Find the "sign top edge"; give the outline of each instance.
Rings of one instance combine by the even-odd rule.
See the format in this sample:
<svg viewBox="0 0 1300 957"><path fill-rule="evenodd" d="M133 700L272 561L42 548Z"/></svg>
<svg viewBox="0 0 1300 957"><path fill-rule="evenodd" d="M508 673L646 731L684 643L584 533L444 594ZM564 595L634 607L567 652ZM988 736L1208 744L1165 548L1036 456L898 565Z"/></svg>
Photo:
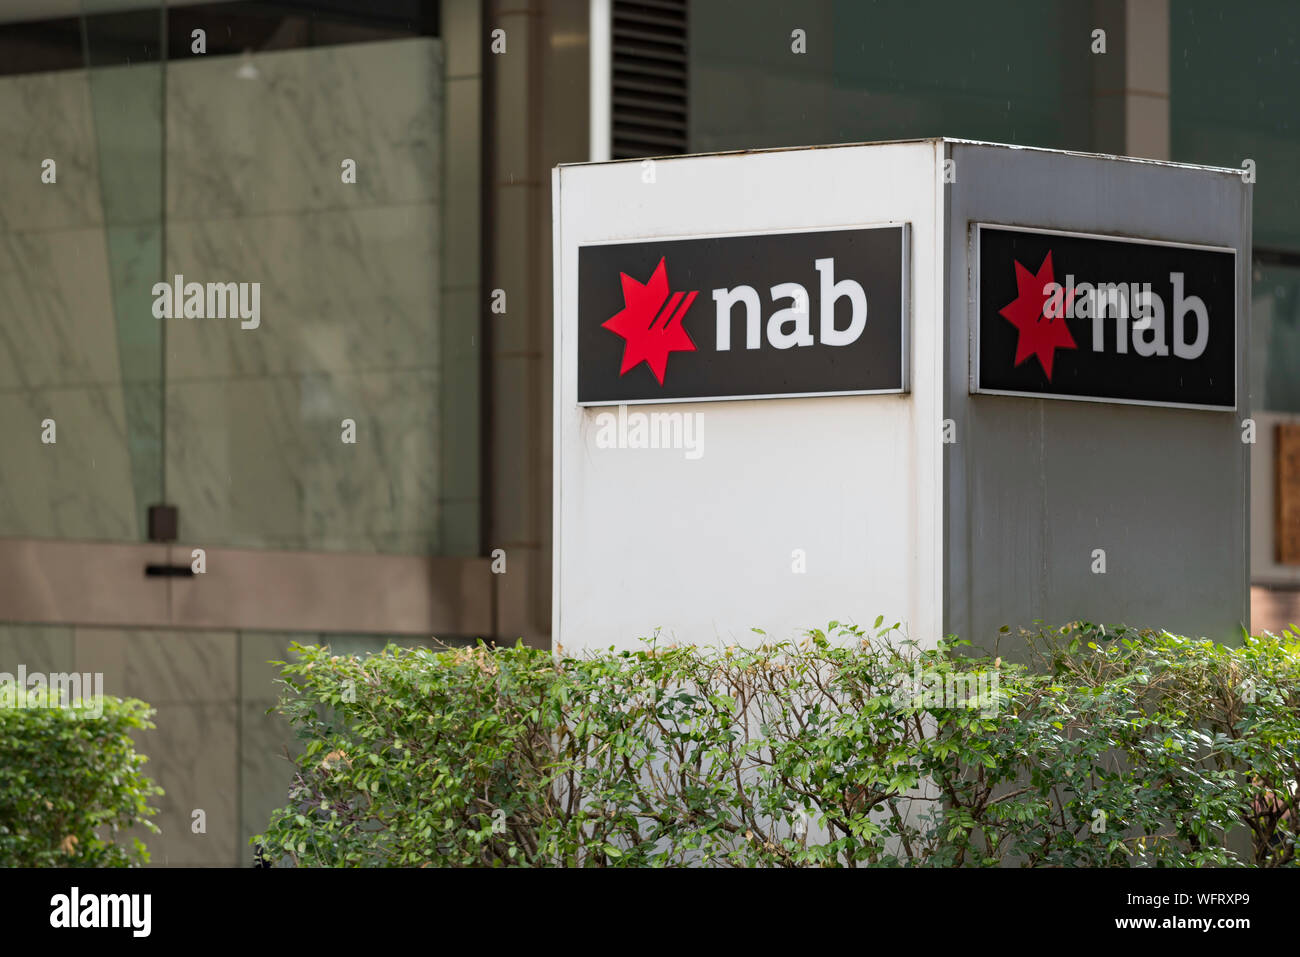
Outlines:
<svg viewBox="0 0 1300 957"><path fill-rule="evenodd" d="M985 141L944 136L873 141L859 141L694 153L672 154L593 161L583 161L557 164L553 169L564 170L627 164L638 164L647 160L662 161L790 153L905 145L943 144L1090 159L1137 165L1212 172L1241 177L1242 169L1141 157Z"/></svg>

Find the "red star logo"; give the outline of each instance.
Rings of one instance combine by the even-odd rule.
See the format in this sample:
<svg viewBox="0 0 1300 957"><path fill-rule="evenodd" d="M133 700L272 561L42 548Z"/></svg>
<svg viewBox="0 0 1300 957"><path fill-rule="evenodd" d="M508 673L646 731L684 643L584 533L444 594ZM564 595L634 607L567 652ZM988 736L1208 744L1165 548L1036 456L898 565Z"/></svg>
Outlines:
<svg viewBox="0 0 1300 957"><path fill-rule="evenodd" d="M601 325L626 339L620 375L625 374L644 360L662 387L669 353L676 351L695 351L696 347L682 325L682 320L698 294L695 290L689 293L675 292L669 298L665 262L662 257L649 280L643 284L624 273L620 273L625 307Z"/></svg>
<svg viewBox="0 0 1300 957"><path fill-rule="evenodd" d="M1044 314L1049 297L1044 291L1047 285L1054 282L1051 252L1049 251L1035 276L1016 260L1015 266L1018 297L998 313L1018 328L1019 334L1014 364L1018 366L1032 355L1037 357L1049 381L1051 381L1055 348L1077 349L1063 315L1050 317ZM1072 289L1067 297L1062 297L1065 308L1074 297Z"/></svg>

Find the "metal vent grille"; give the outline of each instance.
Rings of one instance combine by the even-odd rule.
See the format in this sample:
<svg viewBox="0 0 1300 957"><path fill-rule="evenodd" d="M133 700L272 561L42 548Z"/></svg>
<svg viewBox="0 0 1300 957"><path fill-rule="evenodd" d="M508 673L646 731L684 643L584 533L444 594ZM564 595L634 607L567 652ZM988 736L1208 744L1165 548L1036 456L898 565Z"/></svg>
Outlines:
<svg viewBox="0 0 1300 957"><path fill-rule="evenodd" d="M683 153L688 151L687 105L687 0L612 0L612 29L611 156L616 159Z"/></svg>

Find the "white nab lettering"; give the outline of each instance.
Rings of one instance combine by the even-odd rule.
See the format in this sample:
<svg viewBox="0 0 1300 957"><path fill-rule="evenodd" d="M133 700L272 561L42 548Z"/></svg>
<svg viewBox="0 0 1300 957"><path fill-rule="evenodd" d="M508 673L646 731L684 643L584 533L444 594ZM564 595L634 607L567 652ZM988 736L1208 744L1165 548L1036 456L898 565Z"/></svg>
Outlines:
<svg viewBox="0 0 1300 957"><path fill-rule="evenodd" d="M844 279L837 283L834 279L834 259L828 258L814 261L821 278L821 290L820 341L824 344L836 346L850 345L859 338L865 327L868 309L865 293L861 285L853 279ZM845 296L849 298L852 309L852 317L848 328L842 331L835 328L834 309L836 300Z"/></svg>
<svg viewBox="0 0 1300 957"><path fill-rule="evenodd" d="M1170 272L1170 279L1173 287L1174 303L1171 311L1173 326L1173 348L1176 355L1186 359L1195 359L1203 353L1208 339L1208 312L1204 301L1198 296L1184 296L1184 274L1180 272ZM1197 331L1195 340L1189 344L1185 338L1184 320L1188 312L1192 313L1196 320Z"/></svg>
<svg viewBox="0 0 1300 957"><path fill-rule="evenodd" d="M808 291L801 284L788 282L775 284L768 289L773 304L785 299L790 305L772 312L766 323L765 337L769 345L782 350L819 344L839 347L851 345L862 336L868 317L868 302L863 286L856 280L846 278L836 281L834 258L814 259L819 278L819 327L817 338L812 332ZM732 346L732 328L736 305L742 305L746 350L760 349L764 335L762 308L757 290L748 284L730 288L714 288L711 293L716 305L716 351L730 351ZM848 299L850 316L846 328L838 328L835 319L835 306L842 299Z"/></svg>
<svg viewBox="0 0 1300 957"><path fill-rule="evenodd" d="M751 286L743 285L732 289L720 288L712 290L712 296L717 304L716 313L716 350L721 351L730 351L731 319L734 305L739 302L745 306L746 340L746 349L759 349L760 326L761 322L760 307L757 291Z"/></svg>

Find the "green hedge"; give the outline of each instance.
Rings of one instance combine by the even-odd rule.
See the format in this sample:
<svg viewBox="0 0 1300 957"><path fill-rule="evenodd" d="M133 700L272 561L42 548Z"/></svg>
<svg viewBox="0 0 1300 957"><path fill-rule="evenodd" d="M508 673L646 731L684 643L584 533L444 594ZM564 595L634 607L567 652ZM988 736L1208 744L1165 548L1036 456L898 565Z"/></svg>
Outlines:
<svg viewBox="0 0 1300 957"><path fill-rule="evenodd" d="M1248 638L1242 647L1080 623L1025 636L1035 660L1031 668L976 655L955 639L925 650L879 622L869 631L835 623L796 642L775 642L755 650L662 646L575 659L530 649L387 650L370 658L338 657L321 648L293 646L298 660L282 667L282 710L305 740L287 807L276 812L260 842L271 859L295 865L514 866L971 866L1294 865L1300 781L1300 662L1296 634Z"/></svg>
<svg viewBox="0 0 1300 957"><path fill-rule="evenodd" d="M148 818L156 812L147 801L163 792L141 771L147 759L135 751L129 732L136 729L152 729L153 710L139 700L108 697L74 706L59 706L57 693L21 689L11 683L0 686L0 867L114 867L144 864L150 859L145 845L136 837L127 842L120 832L137 824L156 834L159 828Z"/></svg>

